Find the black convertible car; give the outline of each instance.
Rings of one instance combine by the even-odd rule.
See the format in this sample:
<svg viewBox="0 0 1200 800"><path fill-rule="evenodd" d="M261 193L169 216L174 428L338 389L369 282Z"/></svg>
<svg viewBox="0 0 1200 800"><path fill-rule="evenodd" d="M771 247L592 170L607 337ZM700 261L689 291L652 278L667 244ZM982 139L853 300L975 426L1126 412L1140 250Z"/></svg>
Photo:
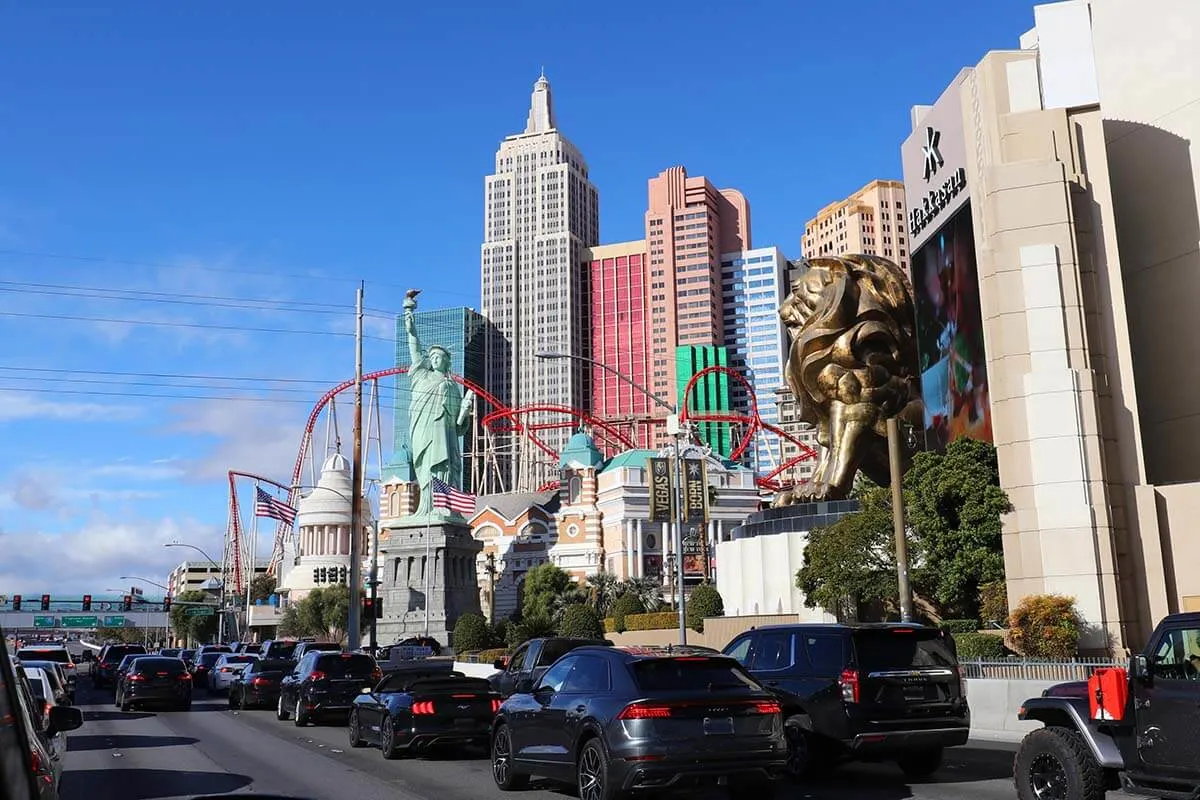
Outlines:
<svg viewBox="0 0 1200 800"><path fill-rule="evenodd" d="M424 663L387 674L370 692L359 695L354 701L348 723L348 733L351 746L378 745L385 759L395 759L403 753L419 752L438 745L482 745L488 743L493 716L501 703L501 696L492 690L486 679L468 677L453 671L450 661L443 665Z"/></svg>

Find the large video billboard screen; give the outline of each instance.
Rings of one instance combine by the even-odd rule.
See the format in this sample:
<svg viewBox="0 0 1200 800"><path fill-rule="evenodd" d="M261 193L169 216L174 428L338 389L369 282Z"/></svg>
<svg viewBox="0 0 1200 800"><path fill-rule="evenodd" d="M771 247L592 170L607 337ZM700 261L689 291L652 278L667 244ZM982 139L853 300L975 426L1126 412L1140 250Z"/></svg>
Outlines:
<svg viewBox="0 0 1200 800"><path fill-rule="evenodd" d="M918 345L925 412L926 448L940 451L951 441L962 436L992 442L992 428L977 266L975 256L972 219L969 205L960 210L912 256L912 272L916 304Z"/></svg>

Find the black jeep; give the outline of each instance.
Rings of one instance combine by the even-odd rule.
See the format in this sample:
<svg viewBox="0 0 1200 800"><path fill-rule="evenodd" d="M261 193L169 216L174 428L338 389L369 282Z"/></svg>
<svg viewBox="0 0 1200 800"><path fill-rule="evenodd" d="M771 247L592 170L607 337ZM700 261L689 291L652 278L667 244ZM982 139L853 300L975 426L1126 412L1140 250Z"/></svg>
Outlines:
<svg viewBox="0 0 1200 800"><path fill-rule="evenodd" d="M1128 671L1111 672L1105 681L1094 675L1085 693L1074 687L1025 701L1018 715L1020 719L1043 721L1044 727L1026 735L1014 760L1014 780L1020 800L1102 800L1109 789L1123 788L1126 792L1171 800L1200 797L1200 612L1169 615L1158 626L1143 652L1132 657Z"/></svg>

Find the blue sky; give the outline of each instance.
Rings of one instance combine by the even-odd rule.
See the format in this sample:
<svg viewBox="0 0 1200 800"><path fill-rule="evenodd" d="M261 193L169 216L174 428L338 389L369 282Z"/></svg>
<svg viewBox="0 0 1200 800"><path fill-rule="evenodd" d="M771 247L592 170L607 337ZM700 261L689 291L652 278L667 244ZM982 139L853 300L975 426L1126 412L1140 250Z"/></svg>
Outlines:
<svg viewBox="0 0 1200 800"><path fill-rule="evenodd" d="M806 4L751 0L735 5L661 0L653 7L623 0L548 10L545 2L349 3L267 0L251 3L39 2L8 6L0 30L0 498L0 593L102 593L126 574L162 581L181 551L160 546L178 538L218 555L227 519L226 469L235 468L288 480L306 415L325 388L353 374L353 290L366 281L366 369L391 366L393 315L406 288L423 287L422 306L477 305L484 180L501 137L522 130L532 84L543 65L551 81L559 127L582 149L601 194L601 240L641 238L647 179L674 163L744 192L751 203L754 242L796 256L805 219L875 177L900 178L899 145L909 130L909 106L934 100L956 73L991 49L1011 47L1032 23L1032 6L1020 2Z"/></svg>

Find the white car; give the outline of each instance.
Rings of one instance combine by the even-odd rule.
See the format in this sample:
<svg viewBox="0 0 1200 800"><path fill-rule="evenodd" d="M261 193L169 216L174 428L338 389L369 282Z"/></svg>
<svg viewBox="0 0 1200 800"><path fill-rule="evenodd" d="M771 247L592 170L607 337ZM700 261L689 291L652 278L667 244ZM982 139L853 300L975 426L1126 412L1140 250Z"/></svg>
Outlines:
<svg viewBox="0 0 1200 800"><path fill-rule="evenodd" d="M232 684L248 664L259 660L258 656L241 654L223 654L213 666L209 673L209 691L216 693L227 692Z"/></svg>
<svg viewBox="0 0 1200 800"><path fill-rule="evenodd" d="M66 675L69 686L69 690L73 691L77 675L77 668L74 658L65 646L48 644L46 645L30 645L19 649L16 653L17 660L23 661L53 661L61 664Z"/></svg>
<svg viewBox="0 0 1200 800"><path fill-rule="evenodd" d="M43 728L46 724L46 720L49 716L49 709L56 705L53 684L43 669L36 667L24 666L24 671L28 680L36 701L42 704L40 711L43 715ZM65 732L60 731L48 740L53 758L61 762L67 751L67 738Z"/></svg>

